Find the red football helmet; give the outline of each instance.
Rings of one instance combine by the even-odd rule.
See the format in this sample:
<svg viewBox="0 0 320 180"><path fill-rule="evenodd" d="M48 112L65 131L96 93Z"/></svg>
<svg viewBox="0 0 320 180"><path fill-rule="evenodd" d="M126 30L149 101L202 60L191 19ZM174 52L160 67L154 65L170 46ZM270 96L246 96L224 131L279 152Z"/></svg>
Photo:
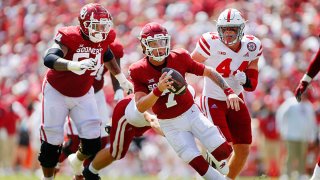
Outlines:
<svg viewBox="0 0 320 180"><path fill-rule="evenodd" d="M83 33L88 36L91 41L95 43L103 41L106 39L109 32L112 26L112 19L111 15L102 5L95 3L91 3L82 7L78 19L80 24L80 28Z"/></svg>
<svg viewBox="0 0 320 180"><path fill-rule="evenodd" d="M162 61L169 55L170 49L170 38L171 38L166 29L161 25L157 23L153 22L147 24L142 28L139 39L140 39L144 52L147 56L152 57L152 59L158 61Z"/></svg>

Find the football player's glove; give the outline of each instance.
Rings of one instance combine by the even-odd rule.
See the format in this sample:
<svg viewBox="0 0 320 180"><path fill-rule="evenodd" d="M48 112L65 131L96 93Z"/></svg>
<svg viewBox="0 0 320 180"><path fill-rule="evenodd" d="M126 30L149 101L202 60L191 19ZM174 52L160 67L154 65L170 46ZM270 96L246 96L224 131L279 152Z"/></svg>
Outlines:
<svg viewBox="0 0 320 180"><path fill-rule="evenodd" d="M302 101L301 100L301 96L305 91L309 84L308 82L304 81L300 81L299 85L298 86L295 91L295 96L298 102Z"/></svg>
<svg viewBox="0 0 320 180"><path fill-rule="evenodd" d="M115 77L118 81L120 85L124 90L127 94L129 94L133 93L133 85L130 81L126 79L125 75L122 73L118 73L120 74L115 75Z"/></svg>
<svg viewBox="0 0 320 180"><path fill-rule="evenodd" d="M239 85L242 85L246 83L246 79L247 79L245 72L238 70L237 70L235 75L234 76L236 80L241 84Z"/></svg>
<svg viewBox="0 0 320 180"><path fill-rule="evenodd" d="M307 74L305 74L300 81L300 82L295 91L295 96L298 102L302 101L301 100L301 96L305 91L307 88L309 84L312 80L312 78Z"/></svg>
<svg viewBox="0 0 320 180"><path fill-rule="evenodd" d="M119 101L124 98L124 93L123 89L120 88L116 90L114 94L114 99L115 101Z"/></svg>
<svg viewBox="0 0 320 180"><path fill-rule="evenodd" d="M68 70L73 71L90 70L94 69L94 68L96 64L96 63L95 59L91 58L89 58L78 62L74 61L69 61L67 67Z"/></svg>

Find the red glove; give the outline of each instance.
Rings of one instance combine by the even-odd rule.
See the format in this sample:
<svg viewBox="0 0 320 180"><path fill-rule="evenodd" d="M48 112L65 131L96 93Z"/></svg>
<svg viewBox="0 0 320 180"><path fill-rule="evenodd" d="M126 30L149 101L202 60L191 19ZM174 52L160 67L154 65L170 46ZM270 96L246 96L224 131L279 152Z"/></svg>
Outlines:
<svg viewBox="0 0 320 180"><path fill-rule="evenodd" d="M307 81L300 81L299 85L298 86L295 91L295 96L298 102L302 101L301 100L301 96L305 91L309 84Z"/></svg>

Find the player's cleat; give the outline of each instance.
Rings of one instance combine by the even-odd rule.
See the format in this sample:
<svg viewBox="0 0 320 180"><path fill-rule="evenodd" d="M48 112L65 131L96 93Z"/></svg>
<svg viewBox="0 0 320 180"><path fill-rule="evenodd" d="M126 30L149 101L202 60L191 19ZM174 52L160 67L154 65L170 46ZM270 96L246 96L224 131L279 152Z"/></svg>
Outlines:
<svg viewBox="0 0 320 180"><path fill-rule="evenodd" d="M97 174L92 173L87 166L86 169L85 167L82 173L85 179L88 180L100 180L101 179L99 175Z"/></svg>
<svg viewBox="0 0 320 180"><path fill-rule="evenodd" d="M82 175L83 166L82 165L82 161L80 161L77 157L76 153L72 153L74 154L70 154L68 157L68 161L72 169L74 175Z"/></svg>
<svg viewBox="0 0 320 180"><path fill-rule="evenodd" d="M227 161L225 160L217 161L212 155L209 151L206 151L206 156L205 158L208 163L214 168L220 172L221 174L226 175L229 173L229 166L227 165Z"/></svg>

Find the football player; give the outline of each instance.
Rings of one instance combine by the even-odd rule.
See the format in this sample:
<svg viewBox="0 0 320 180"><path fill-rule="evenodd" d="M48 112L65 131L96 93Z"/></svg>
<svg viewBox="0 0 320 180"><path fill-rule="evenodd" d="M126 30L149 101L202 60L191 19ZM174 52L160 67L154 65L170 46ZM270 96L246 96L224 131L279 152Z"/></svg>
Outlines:
<svg viewBox="0 0 320 180"><path fill-rule="evenodd" d="M103 148L107 145L108 141L108 136L105 130L105 125L111 123L109 122L110 116L110 109L106 102L105 95L103 90L104 82L104 74L109 70L101 66L94 80L93 86L95 94L95 98L98 106L98 110L101 118L102 123L101 130L101 148ZM56 168L58 170L60 165L70 154L75 153L78 149L80 142L79 135L75 125L72 119L68 118L67 125L66 130L67 128L67 135L68 139L63 143L62 151L59 158L59 162ZM120 60L123 56L124 53L122 44L116 39L111 45L110 43L110 49L111 49L119 66L120 64ZM114 96L114 101L118 101L124 98L124 93L118 82L111 73L111 77L113 88L115 93ZM84 163L84 165L88 165L90 162L88 158ZM79 180L80 178L74 178Z"/></svg>
<svg viewBox="0 0 320 180"><path fill-rule="evenodd" d="M306 90L308 86L311 82L313 78L317 75L320 69L320 48L317 53L309 65L307 71L304 75L300 81L300 82L295 91L295 96L298 102L302 101L301 100L301 96ZM320 158L319 158L314 170L311 180L316 180L320 179Z"/></svg>
<svg viewBox="0 0 320 180"><path fill-rule="evenodd" d="M125 77L119 67L109 46L114 40L117 34L111 28L112 24L112 20L111 16L107 10L99 4L91 3L86 5L82 8L78 18L80 24L76 26L63 27L59 29L55 39L55 43L47 51L44 57L44 63L49 69L45 77L42 90L43 94L42 105L43 109L42 118L42 123L40 129L41 144L40 153L38 158L42 167L43 175L43 179L53 179L54 169L58 161L64 136L63 128L66 117L70 116L73 120L77 128L80 138L81 146L71 164L75 174L81 174L82 161L89 157L94 156L100 149L100 128L101 122L96 101L94 97L94 91L92 85L100 67L104 65L116 78L119 82L121 87L127 92L133 91L133 86Z"/></svg>
<svg viewBox="0 0 320 180"><path fill-rule="evenodd" d="M134 137L138 137L144 135L142 134L151 128L153 128L158 134L162 134L156 117L146 112L145 113L141 113L137 110L133 96L129 95L129 96L122 100L115 106L114 111L112 118L112 125L110 131L110 147L103 149L99 151L90 165L83 170L83 175L85 179L96 180L100 179L98 172L103 168L109 165L114 161L122 159L125 156Z"/></svg>
<svg viewBox="0 0 320 180"><path fill-rule="evenodd" d="M222 75L224 79L241 99L243 99L243 91L255 91L258 81L258 62L262 52L262 46L260 40L252 35L244 35L244 30L246 22L239 11L235 9L225 9L219 16L217 22L217 32L208 32L203 34L199 40L193 52L191 53L192 59L198 62L205 63ZM222 89L210 80L209 78L205 77L204 82L204 86L201 98L201 108L208 118L221 130L227 141L231 143L234 151L229 162L230 170L227 177L231 179L235 179L242 169L245 163L249 153L249 147L252 141L251 122L251 117L245 104L240 104L240 110L236 111L227 107L225 94Z"/></svg>
<svg viewBox="0 0 320 180"><path fill-rule="evenodd" d="M129 68L129 72L134 86L136 106L139 112L144 112L151 108L157 116L161 128L166 138L180 158L186 162L202 176L206 179L224 179L223 175L213 168L208 163L201 154L196 145L194 137L198 138L215 158L219 160L227 159L232 151L232 149L221 135L217 127L210 122L202 113L196 104L189 90L183 95L177 95L169 91L173 82L168 79L172 78L165 72L161 74L162 68L167 67L177 70L184 78L186 73L191 73L200 76L206 76L216 83L224 92L228 106L237 111L239 110L240 104L244 102L238 97L224 80L218 72L200 63L193 61L187 51L183 49L178 49L170 51L170 36L167 31L161 24L151 22L145 25L140 34L140 40L143 52L146 56L142 59L132 64Z"/></svg>

